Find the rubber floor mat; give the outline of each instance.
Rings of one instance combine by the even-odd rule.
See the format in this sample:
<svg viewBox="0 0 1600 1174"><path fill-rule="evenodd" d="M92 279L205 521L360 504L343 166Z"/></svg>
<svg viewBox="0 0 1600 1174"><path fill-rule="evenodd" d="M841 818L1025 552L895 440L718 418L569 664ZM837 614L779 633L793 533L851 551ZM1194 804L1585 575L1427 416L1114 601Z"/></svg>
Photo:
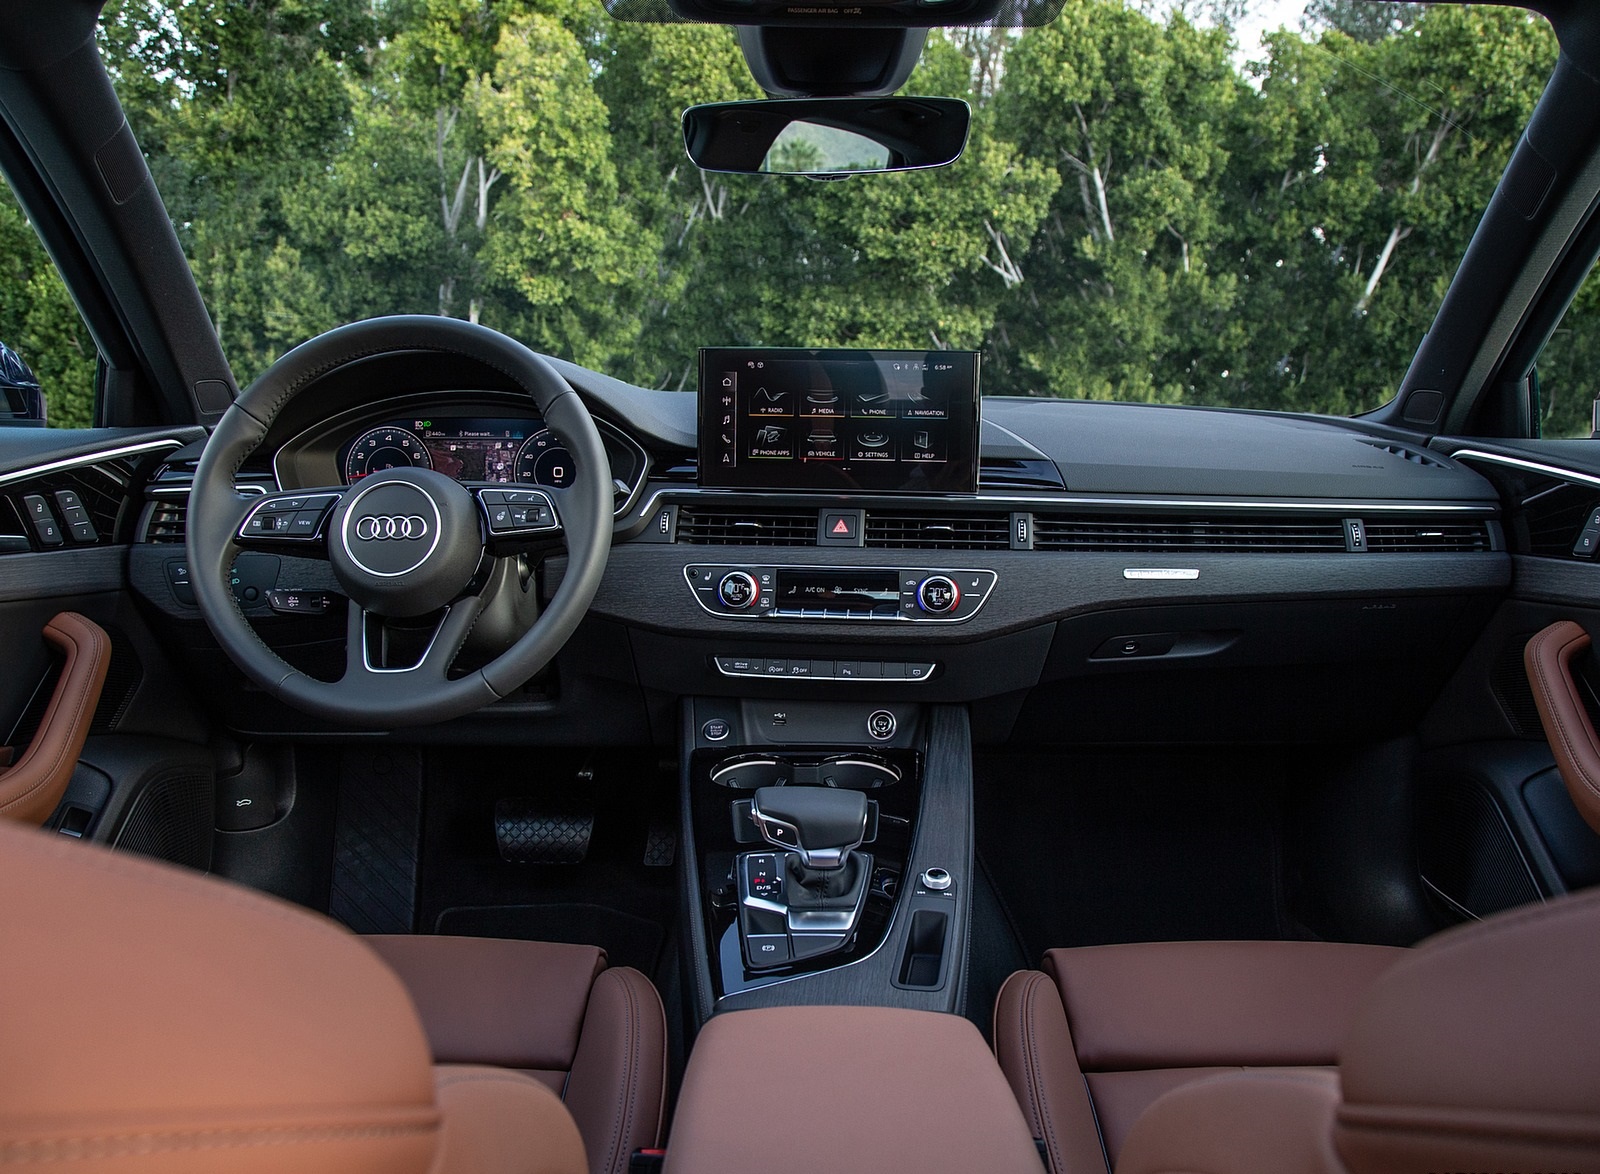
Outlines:
<svg viewBox="0 0 1600 1174"><path fill-rule="evenodd" d="M1282 841L1287 781L1295 778L1291 756L1188 750L1126 753L1088 751L1050 755L984 755L978 764L976 795L977 848L1032 965L1051 947L1154 940L1271 939L1290 936L1284 910Z"/></svg>
<svg viewBox="0 0 1600 1174"><path fill-rule="evenodd" d="M421 752L410 748L365 747L342 754L337 803L334 859L329 905L330 915L358 933L410 933L414 927L421 833L423 777Z"/></svg>

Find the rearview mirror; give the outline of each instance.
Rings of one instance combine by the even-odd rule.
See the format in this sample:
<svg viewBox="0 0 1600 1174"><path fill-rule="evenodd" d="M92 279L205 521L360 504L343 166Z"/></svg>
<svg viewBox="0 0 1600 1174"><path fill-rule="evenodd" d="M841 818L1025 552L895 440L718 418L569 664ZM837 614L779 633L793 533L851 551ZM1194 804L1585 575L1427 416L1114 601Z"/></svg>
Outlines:
<svg viewBox="0 0 1600 1174"><path fill-rule="evenodd" d="M970 121L970 107L960 99L891 97L766 100L698 105L683 112L685 149L695 165L706 171L754 174L780 174L841 178L851 175L940 167L956 162L965 147Z"/></svg>

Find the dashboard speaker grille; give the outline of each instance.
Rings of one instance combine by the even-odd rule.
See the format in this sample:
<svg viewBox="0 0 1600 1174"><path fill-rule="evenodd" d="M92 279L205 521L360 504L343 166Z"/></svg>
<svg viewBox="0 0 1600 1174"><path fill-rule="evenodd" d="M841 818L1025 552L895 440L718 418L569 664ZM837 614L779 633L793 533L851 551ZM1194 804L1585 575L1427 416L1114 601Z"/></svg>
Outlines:
<svg viewBox="0 0 1600 1174"><path fill-rule="evenodd" d="M781 546L811 546L816 544L818 517L817 510L768 508L762 509L714 509L686 506L679 511L677 536L680 543L707 545Z"/></svg>
<svg viewBox="0 0 1600 1174"><path fill-rule="evenodd" d="M1126 516L1041 514L1034 518L1034 546L1041 550L1076 550L1092 552L1159 552L1171 550L1220 553L1338 553L1347 549L1343 524L1339 518L1300 518L1162 519Z"/></svg>
<svg viewBox="0 0 1600 1174"><path fill-rule="evenodd" d="M1486 525L1481 522L1369 523L1366 527L1368 549L1375 553L1464 553L1490 551L1491 545Z"/></svg>
<svg viewBox="0 0 1600 1174"><path fill-rule="evenodd" d="M869 512L866 521L864 543L867 548L896 549L970 550L1009 550L1009 514L970 514L962 513L932 514L913 512L885 513Z"/></svg>

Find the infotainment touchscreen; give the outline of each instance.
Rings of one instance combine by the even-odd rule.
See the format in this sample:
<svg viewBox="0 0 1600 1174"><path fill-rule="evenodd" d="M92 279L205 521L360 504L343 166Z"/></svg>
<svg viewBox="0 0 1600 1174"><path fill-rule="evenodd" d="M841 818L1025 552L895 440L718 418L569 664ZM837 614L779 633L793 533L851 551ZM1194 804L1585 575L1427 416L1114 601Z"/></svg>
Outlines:
<svg viewBox="0 0 1600 1174"><path fill-rule="evenodd" d="M705 348L700 351L699 416L699 480L707 487L790 490L972 493L977 489L979 356L976 352L814 349Z"/></svg>

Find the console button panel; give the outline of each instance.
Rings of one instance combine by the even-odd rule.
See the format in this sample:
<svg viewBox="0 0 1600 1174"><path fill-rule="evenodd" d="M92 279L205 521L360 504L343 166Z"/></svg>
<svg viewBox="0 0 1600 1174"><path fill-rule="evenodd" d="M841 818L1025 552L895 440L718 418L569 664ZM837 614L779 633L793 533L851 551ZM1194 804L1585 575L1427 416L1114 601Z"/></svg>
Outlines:
<svg viewBox="0 0 1600 1174"><path fill-rule="evenodd" d="M821 660L801 658L779 658L717 655L712 658L717 671L726 677L777 678L840 681L864 679L918 682L930 679L938 668L937 662L888 662L873 660Z"/></svg>
<svg viewBox="0 0 1600 1174"><path fill-rule="evenodd" d="M914 568L885 568L842 566L759 566L728 564L691 564L684 567L684 578L695 599L707 612L726 618L955 623L969 619L983 607L996 585L997 573L988 569ZM762 673L730 672L726 675L819 676L808 663L804 669L771 669Z"/></svg>

